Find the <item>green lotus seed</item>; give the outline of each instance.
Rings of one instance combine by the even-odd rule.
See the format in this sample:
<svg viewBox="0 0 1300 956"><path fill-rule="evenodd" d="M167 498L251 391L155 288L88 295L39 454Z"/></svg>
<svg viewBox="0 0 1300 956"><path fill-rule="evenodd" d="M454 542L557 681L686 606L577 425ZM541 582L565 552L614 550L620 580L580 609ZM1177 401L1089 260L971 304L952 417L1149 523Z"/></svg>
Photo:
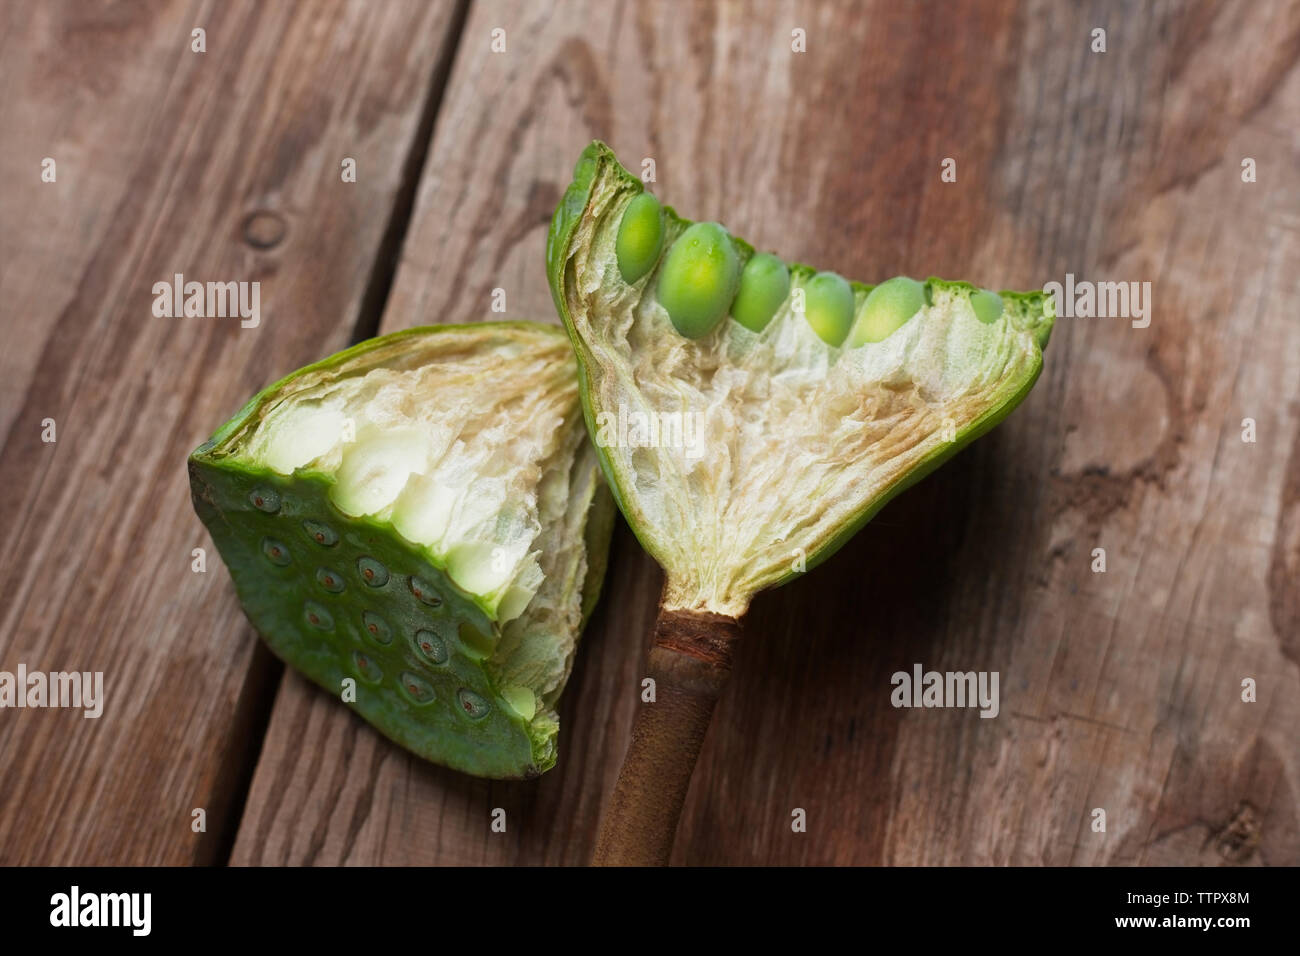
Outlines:
<svg viewBox="0 0 1300 956"><path fill-rule="evenodd" d="M345 588L344 580L341 574L334 570L329 568L319 568L316 572L316 580L324 589L332 593L341 593Z"/></svg>
<svg viewBox="0 0 1300 956"><path fill-rule="evenodd" d="M411 592L419 601L432 607L441 607L442 599L433 586L423 579L417 576L411 576L408 581L408 585Z"/></svg>
<svg viewBox="0 0 1300 956"><path fill-rule="evenodd" d="M489 713L490 705L482 696L466 688L461 688L457 695L462 711L472 719L480 719Z"/></svg>
<svg viewBox="0 0 1300 956"><path fill-rule="evenodd" d="M364 611L362 617L362 623L369 636L381 644L386 645L392 643L392 632L390 626L383 618L371 611Z"/></svg>
<svg viewBox="0 0 1300 956"><path fill-rule="evenodd" d="M325 608L316 602L309 601L304 604L304 615L307 622L313 627L323 630L331 630L333 626L333 618Z"/></svg>
<svg viewBox="0 0 1300 956"><path fill-rule="evenodd" d="M449 656L445 642L437 633L422 628L415 635L416 646L424 657L433 663L441 665L447 662Z"/></svg>
<svg viewBox="0 0 1300 956"><path fill-rule="evenodd" d="M359 651L353 651L353 660L356 671L362 678L372 683L376 683L382 679L382 671L371 658Z"/></svg>
<svg viewBox="0 0 1300 956"><path fill-rule="evenodd" d="M630 284L636 282L651 270L658 258L663 242L663 227L660 204L652 194L643 192L634 197L626 207L618 232L615 249L618 267L624 281Z"/></svg>
<svg viewBox="0 0 1300 956"><path fill-rule="evenodd" d="M372 587L382 587L389 581L389 572L383 564L369 556L360 556L357 561L358 572L365 583Z"/></svg>
<svg viewBox="0 0 1300 956"><path fill-rule="evenodd" d="M991 324L999 318L1003 310L1003 303L999 295L989 290L979 289L972 293L970 297L971 304L977 318L985 324Z"/></svg>
<svg viewBox="0 0 1300 956"><path fill-rule="evenodd" d="M399 684L413 702L417 704L426 704L432 702L435 698L434 690L428 682L408 671L403 671L399 678Z"/></svg>
<svg viewBox="0 0 1300 956"><path fill-rule="evenodd" d="M255 508L266 513L276 513L280 507L280 495L274 489L263 487L257 487L249 495L249 499Z"/></svg>
<svg viewBox="0 0 1300 956"><path fill-rule="evenodd" d="M829 345L838 346L843 343L853 321L854 305L854 293L847 280L834 272L819 272L805 285L805 318L815 333Z"/></svg>
<svg viewBox="0 0 1300 956"><path fill-rule="evenodd" d="M766 327L790 292L790 275L787 265L774 255L763 253L750 257L741 274L738 293L731 307L731 314L737 322L754 332L760 332Z"/></svg>
<svg viewBox="0 0 1300 956"><path fill-rule="evenodd" d="M263 553L272 564L281 567L287 566L292 559L286 545L277 539L267 537L262 539L261 546Z"/></svg>
<svg viewBox="0 0 1300 956"><path fill-rule="evenodd" d="M337 532L327 525L322 523L304 519L303 524L304 529L311 538L323 547L333 547L339 540Z"/></svg>
<svg viewBox="0 0 1300 956"><path fill-rule="evenodd" d="M509 707L526 721L530 721L536 713L537 707L537 699L533 691L525 687L515 686L508 686L500 689L499 693L501 698L505 700Z"/></svg>
<svg viewBox="0 0 1300 956"><path fill-rule="evenodd" d="M923 284L905 276L899 276L887 280L874 288L867 296L862 313L856 321L846 344L850 348L883 340L903 325L924 307L925 302Z"/></svg>
<svg viewBox="0 0 1300 956"><path fill-rule="evenodd" d="M740 270L739 259L730 237L724 228L716 223L696 223L685 230L669 251L661 273L658 289L658 298L679 334L691 339L698 339L710 333L726 314L737 292Z"/></svg>

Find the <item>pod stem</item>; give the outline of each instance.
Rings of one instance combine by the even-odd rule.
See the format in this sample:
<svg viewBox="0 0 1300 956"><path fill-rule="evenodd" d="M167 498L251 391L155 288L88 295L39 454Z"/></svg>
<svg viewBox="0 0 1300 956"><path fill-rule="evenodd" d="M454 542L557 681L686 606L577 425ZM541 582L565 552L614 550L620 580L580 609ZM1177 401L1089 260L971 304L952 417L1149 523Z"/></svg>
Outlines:
<svg viewBox="0 0 1300 956"><path fill-rule="evenodd" d="M661 606L648 659L647 675L655 681L655 701L641 703L633 725L632 738L597 838L592 865L641 866L667 865L691 777L718 697L729 676L734 647L741 634L741 621L728 616L701 612L665 610Z"/></svg>

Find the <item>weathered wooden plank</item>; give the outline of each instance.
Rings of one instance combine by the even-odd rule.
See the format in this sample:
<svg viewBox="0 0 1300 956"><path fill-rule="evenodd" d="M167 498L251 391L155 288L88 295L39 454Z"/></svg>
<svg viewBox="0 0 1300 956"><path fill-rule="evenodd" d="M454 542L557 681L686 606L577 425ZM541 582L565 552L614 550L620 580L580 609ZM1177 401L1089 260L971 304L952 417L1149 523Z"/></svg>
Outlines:
<svg viewBox="0 0 1300 956"><path fill-rule="evenodd" d="M256 389L289 368L349 343L403 181L402 166L419 138L439 65L451 54L457 6L408 2L373 5L358 1L303 4L5 4L0 12L0 127L6 132L0 155L0 332L0 488L0 587L0 669L103 671L106 702L98 720L67 710L0 710L0 862L7 864L187 863L224 860L278 673L246 624L218 558L189 504L185 456ZM156 318L152 285L177 273L192 281L260 281L260 323L244 328L238 318ZM207 574L191 571L191 548L208 548ZM41 183L41 159L54 158L57 181ZM357 182L341 181L343 158L357 160ZM206 809L206 833L191 832L193 808ZM40 440L45 417L57 422L57 443ZM206 30L206 53L190 48L194 27Z"/></svg>
<svg viewBox="0 0 1300 956"><path fill-rule="evenodd" d="M1300 159L1288 117L1300 116L1300 7L1290 3L1125 5L689 4L643 2L542 7L476 2L467 24L383 327L489 318L490 290L504 288L512 318L553 316L541 263L546 224L579 150L591 136L608 139L628 162L656 159L659 195L693 218L721 220L761 246L859 278L937 274L1014 288L1077 277L1152 282L1150 327L1119 319L1061 319L1037 390L1004 426L888 508L827 566L759 600L694 780L674 858L679 863L1300 863L1297 649L1300 645L1300 324L1283 309L1300 276ZM537 783L495 785L429 767L392 748L331 699L290 677L278 699L233 858L239 863L582 863L627 740L660 575L625 531L616 541L611 581L564 702L560 765ZM892 708L890 676L918 661L928 669L1000 672L1001 714ZM1242 678L1259 681L1259 704L1240 701ZM792 29L807 30L807 54L790 53ZM1258 161L1259 182L1241 182L1244 156ZM507 833L489 831L494 807L507 809ZM1090 51L1092 28L1108 30L1106 53ZM1240 441L1244 417L1257 420L1260 441ZM957 159L957 183L940 181L943 158ZM494 27L506 29L507 53L489 51ZM1107 549L1107 572L1091 572L1093 547ZM807 810L808 833L791 832L793 809ZM1092 809L1107 810L1107 833L1092 832Z"/></svg>

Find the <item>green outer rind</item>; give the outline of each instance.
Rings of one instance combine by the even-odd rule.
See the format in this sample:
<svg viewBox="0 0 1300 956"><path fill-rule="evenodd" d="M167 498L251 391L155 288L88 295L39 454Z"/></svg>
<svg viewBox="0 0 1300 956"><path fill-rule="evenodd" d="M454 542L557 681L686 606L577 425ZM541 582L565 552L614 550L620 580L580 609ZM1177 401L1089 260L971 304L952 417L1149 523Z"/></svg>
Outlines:
<svg viewBox="0 0 1300 956"><path fill-rule="evenodd" d="M342 514L329 499L330 478L302 471L290 477L219 454L224 443L246 426L293 380L309 372L326 372L402 339L450 331L515 329L563 335L560 329L538 323L510 322L415 328L372 339L303 368L263 389L188 458L192 503L231 572L243 610L275 654L331 693L340 696L344 677L356 680L356 700L345 702L391 740L425 759L481 777L532 778L555 765L555 733L538 720L536 728L508 707L485 663L500 630L476 595L469 594L385 522ZM584 532L589 561L581 598L583 625L597 601L605 572L613 509L608 493L598 484ZM414 635L423 628L439 634L448 651L448 660L439 666L416 651ZM397 677L407 671L427 682L438 700L418 704L397 686ZM355 560L362 553L379 561L391 572L385 585L373 588L361 578ZM304 520L322 522L339 532L339 542L329 548L315 543L301 525ZM367 632L360 616L366 611L379 615L391 628L391 644L379 644ZM261 551L260 542L269 535L286 546L293 558L287 567L275 566ZM413 575L432 585L444 602L434 609L413 596L408 582ZM269 488L280 494L280 510L270 515L251 506L250 493ZM339 572L345 583L342 593L331 593L315 581L317 567ZM489 702L486 715L472 717L459 703L462 688ZM354 652L361 652L384 672L379 684L370 682L354 663ZM305 619L307 601L327 610L332 629L313 628Z"/></svg>
<svg viewBox="0 0 1300 956"><path fill-rule="evenodd" d="M585 628L599 600L608 568L608 556L615 520L618 510L606 481L600 481L596 490L587 519L584 538L588 564L582 590L580 630Z"/></svg>
<svg viewBox="0 0 1300 956"><path fill-rule="evenodd" d="M605 449L597 441L596 413L591 406L588 364L594 361L593 354L580 337L565 303L563 273L572 237L590 201L591 190L604 164L609 164L631 190L644 191L644 184L620 164L612 150L604 142L594 141L585 148L576 165L572 181L562 197L549 227L546 251L548 280L554 303L573 344L577 361L584 418L610 489L631 530L648 553L659 559L659 554L627 509L621 483ZM1031 390L1042 370L1042 350L1047 347L1054 321L1051 299L1040 291L1022 292L1008 290L998 291L1004 302L1004 316L997 321L1010 321L1018 329L1031 331L1039 348L1034 370L1020 389L955 435L954 441L921 461L914 469L865 504L844 527L807 555L804 571L793 570L765 586L778 587L828 559L877 514L891 499L935 470L971 442L987 433L1011 413ZM931 277L924 282L927 305L934 287L974 291L981 288L968 282ZM790 263L791 281L811 278L818 270L803 264ZM741 256L741 269L755 251L753 245L732 235ZM858 303L875 285L848 280ZM664 203L664 215L682 226L692 224Z"/></svg>

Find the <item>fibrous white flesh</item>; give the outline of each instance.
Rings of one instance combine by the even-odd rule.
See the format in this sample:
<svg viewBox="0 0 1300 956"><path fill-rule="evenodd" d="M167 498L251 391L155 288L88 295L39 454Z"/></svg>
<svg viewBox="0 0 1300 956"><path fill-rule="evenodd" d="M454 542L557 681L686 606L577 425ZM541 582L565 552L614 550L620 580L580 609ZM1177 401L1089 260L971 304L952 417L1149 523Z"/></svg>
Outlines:
<svg viewBox="0 0 1300 956"><path fill-rule="evenodd" d="M343 513L387 522L476 600L502 627L489 664L506 700L526 720L555 721L550 709L567 678L581 623L582 586L586 575L585 524L600 482L598 464L582 427L575 366L568 341L554 330L491 332L471 327L406 339L339 367L297 375L251 427L231 443L231 456L288 475L301 470L331 477L330 498Z"/></svg>
<svg viewBox="0 0 1300 956"><path fill-rule="evenodd" d="M680 337L654 295L660 266L632 287L623 281L615 262L614 241L622 211L633 192L609 173L594 182L587 209L571 238L564 274L565 305L585 352L594 415L620 411L633 419L683 416L700 437L696 449L601 444L619 485L623 506L641 539L666 571L665 607L741 615L755 592L787 576L802 559L820 550L872 503L1032 381L1042 362L1032 323L1010 313L988 325L977 320L966 293L936 287L933 302L885 340L848 350L826 345L791 307L811 276L805 270L792 275L792 294L761 334L728 319L703 340ZM664 242L667 250L682 228L674 222ZM860 314L866 293L858 290L855 315Z"/></svg>

